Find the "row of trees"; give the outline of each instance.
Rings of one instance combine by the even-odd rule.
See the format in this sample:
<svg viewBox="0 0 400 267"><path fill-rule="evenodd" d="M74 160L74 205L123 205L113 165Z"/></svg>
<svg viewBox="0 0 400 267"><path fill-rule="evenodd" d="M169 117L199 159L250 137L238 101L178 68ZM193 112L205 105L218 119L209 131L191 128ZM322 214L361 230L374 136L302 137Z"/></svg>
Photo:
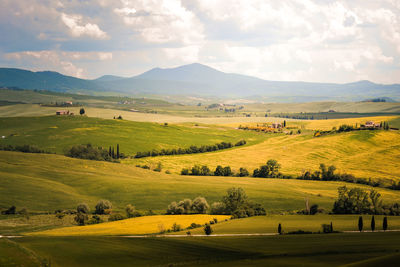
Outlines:
<svg viewBox="0 0 400 267"><path fill-rule="evenodd" d="M196 197L193 201L190 199L185 199L181 201L177 202L172 202L168 207L166 213L169 214L206 214L209 209L209 205L207 201L204 197Z"/></svg>
<svg viewBox="0 0 400 267"><path fill-rule="evenodd" d="M235 144L233 145L232 143L228 142L224 142L218 143L214 145L203 145L199 147L194 145L193 145L188 148L169 149L155 150L144 152L137 152L135 156L135 158L151 157L169 155L191 154L200 153L210 152L225 149L231 148L235 146L241 146L246 144L246 140L240 140Z"/></svg>
<svg viewBox="0 0 400 267"><path fill-rule="evenodd" d="M361 215L358 220L358 228L361 233L363 230L364 225L363 221L363 217ZM386 216L383 219L382 223L382 227L383 231L386 231L388 228L388 220ZM372 232L375 231L375 218L376 217L372 216L370 226Z"/></svg>
<svg viewBox="0 0 400 267"><path fill-rule="evenodd" d="M249 171L245 168L240 168L238 173L235 174L232 170L230 166L226 166L224 167L220 165L218 165L214 171L210 170L210 168L209 167L205 165L201 166L200 165L196 165L189 169L184 167L181 171L181 175L185 175L204 176L235 176L242 177L249 176Z"/></svg>
<svg viewBox="0 0 400 267"><path fill-rule="evenodd" d="M65 154L66 156L76 158L93 160L104 161L114 161L117 157L114 152L114 148L111 152L106 150L101 147L95 147L90 144L90 143L86 145L76 145L71 147ZM117 151L118 156L120 156L119 151L119 146L117 146Z"/></svg>
<svg viewBox="0 0 400 267"><path fill-rule="evenodd" d="M26 144L27 145L18 145L14 146L12 145L4 145L0 144L0 150L7 151L15 151L27 153L49 153L51 152L47 152L34 145L30 145Z"/></svg>
<svg viewBox="0 0 400 267"><path fill-rule="evenodd" d="M400 215L400 205L397 203L386 205L383 204L380 193L373 189L367 191L363 189L355 187L350 189L344 186L338 188L338 199L334 203L333 207L332 212L336 214L373 214L396 215Z"/></svg>

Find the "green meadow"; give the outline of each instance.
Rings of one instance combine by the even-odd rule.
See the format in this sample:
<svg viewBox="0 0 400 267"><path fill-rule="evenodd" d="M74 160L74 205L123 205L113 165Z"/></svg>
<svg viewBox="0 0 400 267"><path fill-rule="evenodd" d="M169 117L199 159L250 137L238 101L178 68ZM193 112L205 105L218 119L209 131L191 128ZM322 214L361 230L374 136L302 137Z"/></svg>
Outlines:
<svg viewBox="0 0 400 267"><path fill-rule="evenodd" d="M306 181L291 179L273 179L242 177L186 176L156 172L124 164L75 159L59 155L43 154L35 154L0 151L0 175L2 182L0 186L0 197L1 209L14 205L20 208L25 207L32 211L52 212L57 209L74 209L78 203L85 202L93 208L98 199L109 199L117 210L121 210L128 204L133 204L140 210L144 211L150 209L163 213L170 202L200 196L205 196L209 203L220 200L229 187L242 187L251 199L264 205L268 213L277 213L303 209L305 198L308 198L311 204L317 204L328 211L332 208L332 204L337 197L337 188L343 185L368 189L372 187L338 182ZM398 191L376 188L382 195L385 203L400 202L400 195Z"/></svg>
<svg viewBox="0 0 400 267"><path fill-rule="evenodd" d="M91 143L96 146L101 146L106 148L120 144L120 152L133 156L136 152L149 151L153 149L159 150L165 148L187 148L191 145L211 145L222 142L232 142L233 144L243 139L247 141L249 145L254 144L266 139L265 135L260 134L248 131L239 131L231 128L219 126L190 124L181 125L160 123L140 122L135 122L123 120L109 120L97 118L92 118L84 116L57 116L34 117L0 118L0 136L5 136L5 138L0 140L0 144L20 145L25 144L35 145L47 151L63 154L65 150L74 145Z"/></svg>
<svg viewBox="0 0 400 267"><path fill-rule="evenodd" d="M370 266L395 266L400 258L398 249L400 233L363 233L347 234L272 236L209 237L157 238L93 237L28 237L5 240L0 239L0 263L4 262L12 266L20 264L27 266L33 266L32 262L44 264L50 262L52 266L191 266L195 265L204 266L337 266L352 264L362 266L366 263L375 264Z"/></svg>

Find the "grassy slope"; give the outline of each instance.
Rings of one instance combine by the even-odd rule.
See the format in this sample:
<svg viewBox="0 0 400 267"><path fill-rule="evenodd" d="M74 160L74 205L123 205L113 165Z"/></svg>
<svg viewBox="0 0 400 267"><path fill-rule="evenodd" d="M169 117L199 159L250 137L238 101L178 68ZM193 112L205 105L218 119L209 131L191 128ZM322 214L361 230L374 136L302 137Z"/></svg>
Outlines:
<svg viewBox="0 0 400 267"><path fill-rule="evenodd" d="M300 230L316 232L321 231L321 224L329 224L332 222L334 230L339 231L358 231L358 226L357 226L359 215L333 215L323 214L311 216L309 215L274 215L262 216L232 220L216 224L212 226L215 234L236 234L259 233L276 233L277 231L278 224L281 223L283 232L287 232ZM400 230L400 217L396 216L388 216L388 230ZM370 230L371 215L363 215L364 223L364 230ZM376 230L382 230L382 221L384 216L376 215L375 218L376 226ZM203 234L203 229L193 229L191 234Z"/></svg>
<svg viewBox="0 0 400 267"><path fill-rule="evenodd" d="M317 170L320 163L331 164L335 165L339 172L351 173L357 177L370 178L379 178L400 179L400 133L396 131L360 131L323 136L316 138L311 135L294 135L276 136L256 145L244 147L229 151L222 151L211 154L202 154L184 155L169 157L145 158L126 161L135 164L139 163L154 164L161 161L164 167L178 173L184 167L191 167L194 163L206 165L213 169L218 165L228 165L237 170L242 166L252 170L263 164L269 159L276 159L282 166L282 172L286 174L299 175L305 170Z"/></svg>
<svg viewBox="0 0 400 267"><path fill-rule="evenodd" d="M28 237L14 240L20 244L36 252L40 257L51 260L53 266L166 266L177 265L192 266L196 265L221 266L281 266L337 266L395 253L398 248L399 233L366 233L362 234L301 235L293 236L250 237L215 237L193 238L150 238L92 237ZM387 262L387 266L394 266L395 261Z"/></svg>
<svg viewBox="0 0 400 267"><path fill-rule="evenodd" d="M92 225L61 228L38 232L28 233L28 235L51 236L86 236L129 235L154 234L165 230L172 229L174 223L176 223L184 229L188 227L193 223L204 225L204 224L209 222L215 218L220 221L231 218L230 216L224 215L202 215L199 214L195 215L165 215L147 216L128 219L123 220Z"/></svg>
<svg viewBox="0 0 400 267"><path fill-rule="evenodd" d="M94 145L106 147L120 145L120 151L127 154L132 155L139 151L148 151L153 149L170 148L186 148L192 145L210 145L224 141L235 143L243 138L252 144L265 140L265 136L255 133L235 130L218 126L200 126L186 125L188 126L171 125L165 126L162 124L143 122L136 122L121 120L109 120L79 116L48 116L46 117L34 117L0 118L0 134L7 137L4 139L0 139L0 144L11 144L15 145L26 144L34 144L45 150L59 153L63 153L64 149L76 144L85 144L90 142Z"/></svg>
<svg viewBox="0 0 400 267"><path fill-rule="evenodd" d="M170 202L200 196L206 197L209 203L220 200L228 188L235 186L244 188L251 199L264 205L268 212L275 211L304 209L304 198L308 197L311 203L316 203L326 209L331 209L334 200L337 196L337 188L345 183L333 182L309 181L273 179L228 177L197 177L173 175L169 175L122 164L73 159L57 155L31 154L2 151L0 155L0 203L3 208L15 205L19 208L25 206L30 210L45 211L53 211L57 209L75 208L78 203L86 202L93 208L97 201L104 198L111 200L117 209L122 209L129 203L134 204L139 210L164 210ZM400 202L400 195L398 191L378 189L386 202ZM351 187L356 185L346 184Z"/></svg>

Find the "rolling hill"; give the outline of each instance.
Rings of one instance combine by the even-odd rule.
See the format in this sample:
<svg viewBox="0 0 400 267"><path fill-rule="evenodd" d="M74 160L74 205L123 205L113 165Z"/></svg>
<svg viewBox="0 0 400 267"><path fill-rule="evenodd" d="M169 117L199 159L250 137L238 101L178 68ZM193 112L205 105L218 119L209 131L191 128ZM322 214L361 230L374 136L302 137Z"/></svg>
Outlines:
<svg viewBox="0 0 400 267"><path fill-rule="evenodd" d="M369 81L361 81L345 84L323 83L299 82L269 81L249 76L231 73L226 73L198 63L172 68L154 68L142 74L128 78L106 75L94 80L86 80L63 75L59 73L47 71L41 72L34 72L18 69L0 68L0 86L7 87L17 87L27 89L41 89L66 92L110 92L127 94L182 95L212 96L222 98L247 98L259 101L282 102L303 102L327 100L346 101L358 101L373 98L389 97L395 100L400 100L400 84L386 85L373 83Z"/></svg>

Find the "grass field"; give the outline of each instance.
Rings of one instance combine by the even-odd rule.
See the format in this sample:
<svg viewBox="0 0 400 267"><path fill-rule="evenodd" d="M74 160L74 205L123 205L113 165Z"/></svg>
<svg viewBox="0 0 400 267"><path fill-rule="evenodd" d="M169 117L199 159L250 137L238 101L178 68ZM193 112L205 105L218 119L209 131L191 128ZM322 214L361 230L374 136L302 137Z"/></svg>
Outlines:
<svg viewBox="0 0 400 267"><path fill-rule="evenodd" d="M27 237L11 240L19 246L20 251L14 253L22 254L21 250L28 249L34 252L38 259L44 259L51 262L52 266L192 266L196 265L204 266L337 266L348 264L358 264L363 261L369 260L379 266L382 262L387 266L396 266L400 258L398 249L400 233L363 233L359 234L300 235L286 236L215 237L189 238L134 238L112 237ZM8 250L0 250L0 256L8 256L7 252L15 245L0 239L0 246L8 248ZM26 256L16 259L21 262L30 259Z"/></svg>
<svg viewBox="0 0 400 267"><path fill-rule="evenodd" d="M308 196L310 203L317 204L329 211L337 195L337 188L346 184L349 188L357 185L338 182L306 181L296 180L231 177L197 177L160 173L123 164L74 159L58 155L34 154L0 151L0 208L6 208L14 204L19 208L25 207L32 211L53 211L57 209L75 209L76 205L82 202L88 203L92 209L99 199L108 199L113 202L115 210L122 209L129 203L134 205L140 210L144 211L150 209L161 212L165 211L169 202L200 196L206 197L209 203L220 200L229 187L242 187L247 193L250 199L263 204L268 213L304 209L304 199ZM382 194L384 202L400 202L400 195L398 191L377 188ZM371 188L366 186L359 186L363 188Z"/></svg>
<svg viewBox="0 0 400 267"><path fill-rule="evenodd" d="M261 142L267 138L266 136L258 133L247 131L240 131L226 127L207 125L202 125L196 126L191 124L185 125L167 125L155 123L143 122L136 122L121 120L108 120L83 116L54 116L34 117L0 118L0 136L5 136L6 138L0 140L0 144L7 144L16 145L27 144L36 145L40 148L52 152L63 153L65 149L74 145L91 143L97 146L102 146L106 148L119 144L121 152L133 156L136 152L143 151L151 151L152 149L173 148L187 148L193 145L212 145L223 141L230 142L234 144L240 140L245 139L249 145Z"/></svg>
<svg viewBox="0 0 400 267"><path fill-rule="evenodd" d="M209 222L215 218L219 221L222 221L230 218L230 216L222 215L202 215L198 214L196 215L165 215L147 216L128 219L123 220L92 225L60 228L32 233L27 233L27 235L40 236L86 236L133 235L152 234L159 233L163 231L171 230L174 223L180 225L184 229L188 227L193 223L203 225Z"/></svg>
<svg viewBox="0 0 400 267"><path fill-rule="evenodd" d="M273 215L252 217L232 220L225 222L212 225L212 228L215 234L236 234L277 233L278 224L281 223L283 232L287 232L300 230L316 232L322 231L321 225L332 223L335 231L358 231L358 221L359 215L336 215L322 214L320 215ZM388 230L400 230L400 217L396 216L388 216ZM382 230L383 215L375 215L376 226L376 230ZM364 230L370 230L371 215L363 215L364 225ZM203 229L197 229L191 230L192 234L202 234L204 233Z"/></svg>
<svg viewBox="0 0 400 267"><path fill-rule="evenodd" d="M224 166L228 165L235 170L245 166L251 171L271 159L277 160L282 166L282 173L296 176L307 170L317 170L320 163L337 166L338 172L347 172L361 178L377 178L398 180L400 176L400 133L396 131L358 131L324 136L316 138L309 134L276 136L267 139L262 143L229 151L221 151L210 154L198 154L136 159L124 161L131 164L148 164L153 165L160 161L164 167L176 173L180 172L182 168L188 168L195 164L206 165L213 169L218 165Z"/></svg>

